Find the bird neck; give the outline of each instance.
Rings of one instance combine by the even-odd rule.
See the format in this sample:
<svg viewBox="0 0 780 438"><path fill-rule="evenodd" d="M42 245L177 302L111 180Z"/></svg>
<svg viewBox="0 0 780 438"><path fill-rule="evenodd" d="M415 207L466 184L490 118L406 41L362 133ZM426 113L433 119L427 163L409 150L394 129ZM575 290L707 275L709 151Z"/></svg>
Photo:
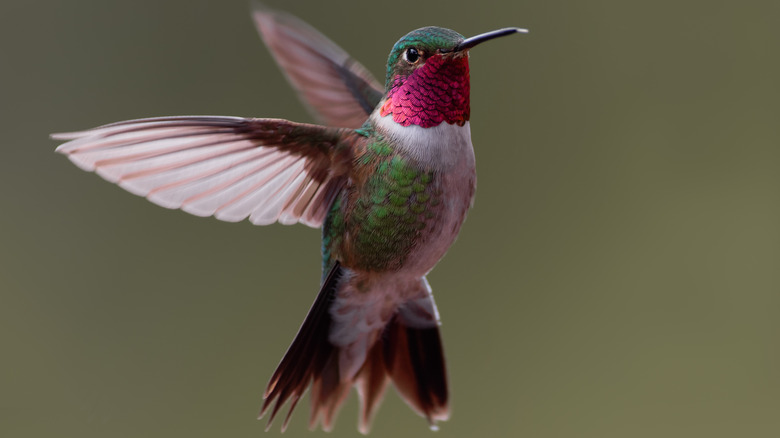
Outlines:
<svg viewBox="0 0 780 438"><path fill-rule="evenodd" d="M448 57L438 54L428 58L425 64L406 76L395 76L389 88L384 102L379 109L381 117L392 115L393 121L403 126L416 125L425 128L435 127L445 122L462 126L470 119L470 88L468 60L466 56L458 57Z"/></svg>

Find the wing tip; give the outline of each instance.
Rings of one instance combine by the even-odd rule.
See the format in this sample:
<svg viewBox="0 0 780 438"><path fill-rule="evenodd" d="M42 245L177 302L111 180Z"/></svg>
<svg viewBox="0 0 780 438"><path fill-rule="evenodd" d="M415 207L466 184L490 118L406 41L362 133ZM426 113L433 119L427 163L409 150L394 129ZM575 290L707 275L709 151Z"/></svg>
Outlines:
<svg viewBox="0 0 780 438"><path fill-rule="evenodd" d="M82 132L63 132L61 133L51 133L49 136L50 139L58 141L67 141L76 139L84 135Z"/></svg>
<svg viewBox="0 0 780 438"><path fill-rule="evenodd" d="M266 26L273 25L274 21L274 17L283 14L271 8L264 3L258 0L250 0L250 12L256 24L257 29L262 37L263 33L262 29Z"/></svg>
<svg viewBox="0 0 780 438"><path fill-rule="evenodd" d="M224 210L217 210L208 214L203 214L199 216L209 216L213 215L217 219L221 221L233 223L241 222L249 216L245 214L232 214L228 213ZM182 211L183 210L195 215L200 215L193 212L199 210L193 209L189 210L182 207Z"/></svg>
<svg viewBox="0 0 780 438"><path fill-rule="evenodd" d="M95 168L94 163L88 161L84 159L78 155L72 154L66 151L61 153L65 154L72 163L82 170L89 172L94 172Z"/></svg>

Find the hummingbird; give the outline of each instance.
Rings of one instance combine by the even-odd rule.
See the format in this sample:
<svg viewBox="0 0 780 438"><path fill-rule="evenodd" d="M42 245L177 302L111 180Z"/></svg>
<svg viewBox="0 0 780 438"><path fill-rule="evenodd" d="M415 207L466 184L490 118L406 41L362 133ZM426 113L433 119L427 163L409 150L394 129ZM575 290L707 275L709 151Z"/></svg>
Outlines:
<svg viewBox="0 0 780 438"><path fill-rule="evenodd" d="M454 242L473 202L476 186L475 157L470 134L470 98L469 51L479 43L528 30L508 27L468 38L442 27L424 27L408 33L395 43L388 57L384 87L359 63L317 30L292 15L256 6L252 15L259 33L294 89L319 124L298 123L280 119L213 116L182 116L147 118L118 122L79 132L52 134L53 139L66 141L55 149L85 171L93 171L105 179L160 206L229 222L248 220L257 225L298 223L322 229L322 274L319 292L293 341L267 385L259 417L270 412L267 428L285 403L290 405L281 429L285 429L296 405L310 387L310 427L331 430L340 407L355 386L360 400L359 432L366 433L390 381L404 401L435 429L436 422L449 419L447 372L439 330L440 318L426 277Z"/></svg>

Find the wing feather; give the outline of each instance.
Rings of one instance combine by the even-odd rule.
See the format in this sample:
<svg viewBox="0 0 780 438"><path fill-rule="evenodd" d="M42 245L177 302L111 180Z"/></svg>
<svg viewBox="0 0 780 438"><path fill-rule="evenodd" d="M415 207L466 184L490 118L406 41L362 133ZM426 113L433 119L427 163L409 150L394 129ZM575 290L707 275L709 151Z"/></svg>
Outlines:
<svg viewBox="0 0 780 438"><path fill-rule="evenodd" d="M270 10L260 5L255 5L253 15L258 31L287 78L317 121L325 125L353 128L361 127L383 96L383 87L366 68L352 58L341 48L315 29L292 15Z"/></svg>
<svg viewBox="0 0 780 438"><path fill-rule="evenodd" d="M80 168L91 171L131 192L166 208L176 208L198 216L213 216L220 220L235 222L248 218L252 223L260 225L276 222L291 224L300 222L313 227L320 226L335 195L343 186L351 164L351 143L357 136L352 130L329 128L274 119L247 119L234 117L186 116L134 120L104 126L81 132L52 135L57 140L69 140L57 148Z"/></svg>

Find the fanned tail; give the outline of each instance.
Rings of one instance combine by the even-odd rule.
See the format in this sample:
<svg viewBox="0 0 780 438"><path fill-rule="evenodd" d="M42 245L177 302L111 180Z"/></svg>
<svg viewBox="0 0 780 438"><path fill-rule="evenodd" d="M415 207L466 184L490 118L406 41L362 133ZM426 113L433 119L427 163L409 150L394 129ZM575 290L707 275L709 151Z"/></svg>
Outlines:
<svg viewBox="0 0 780 438"><path fill-rule="evenodd" d="M430 290L424 279L398 304L391 305L390 312L371 313L362 304L344 300L351 288L344 270L337 261L324 281L320 291L297 335L268 384L260 417L270 410L268 428L283 404L290 400L290 406L281 429L286 430L292 411L311 383L311 410L309 426L312 430L319 422L324 430L330 431L340 408L346 399L352 386L356 387L360 400L359 431L368 434L374 414L384 395L388 382L392 381L404 401L416 412L427 419L431 427L436 429L436 422L448 419L449 414L447 381L445 363L438 325L438 316ZM377 314L388 314L378 325L372 325ZM360 315L358 320L354 318L354 309ZM338 336L342 336L348 340L342 343Z"/></svg>
<svg viewBox="0 0 780 438"><path fill-rule="evenodd" d="M282 426L282 431L286 428L293 410L312 380L316 381L312 393L312 408L318 405L333 406L324 423L324 428L328 429L335 411L347 392L339 382L338 369L333 365L335 348L328 340L332 319L328 311L335 295L342 272L340 265L337 261L323 283L319 293L296 337L278 366L267 386L264 396L264 402L260 412L261 419L273 402L276 401L269 417L267 428L268 429L282 405L290 398L291 403L288 413ZM343 397L337 394L344 392Z"/></svg>

